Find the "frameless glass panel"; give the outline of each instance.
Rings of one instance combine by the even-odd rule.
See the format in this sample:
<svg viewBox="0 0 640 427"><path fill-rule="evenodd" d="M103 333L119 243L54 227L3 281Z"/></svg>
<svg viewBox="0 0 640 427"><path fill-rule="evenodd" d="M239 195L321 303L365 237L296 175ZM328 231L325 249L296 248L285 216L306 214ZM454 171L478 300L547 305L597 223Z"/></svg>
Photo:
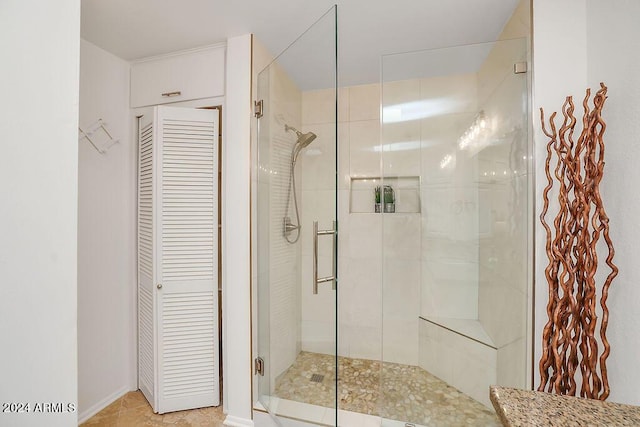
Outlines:
<svg viewBox="0 0 640 427"><path fill-rule="evenodd" d="M526 387L527 359L528 225L531 221L528 206L528 167L527 74L514 74L514 64L526 62L526 39L496 42L384 56L382 92L382 170L383 286L383 330L381 388L382 425L395 425L390 420L425 425L500 425L489 402L489 386L493 384L516 387Z"/></svg>
<svg viewBox="0 0 640 427"><path fill-rule="evenodd" d="M335 424L337 370L336 365L337 244L336 221L337 198L336 185L337 152L336 83L336 9L332 8L259 74L257 93L263 104L263 116L258 119L257 190L258 348L256 353L263 360L263 375L258 378L259 401L272 414L316 423Z"/></svg>

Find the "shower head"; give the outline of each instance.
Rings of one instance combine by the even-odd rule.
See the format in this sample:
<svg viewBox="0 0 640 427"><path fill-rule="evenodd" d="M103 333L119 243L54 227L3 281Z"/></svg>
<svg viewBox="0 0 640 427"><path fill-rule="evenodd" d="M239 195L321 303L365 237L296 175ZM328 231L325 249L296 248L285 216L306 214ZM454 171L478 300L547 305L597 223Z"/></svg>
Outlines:
<svg viewBox="0 0 640 427"><path fill-rule="evenodd" d="M304 134L293 127L285 124L285 131L290 131L290 130L295 132L297 136L296 146L298 146L298 150L304 148L310 144L314 140L318 137L316 134L312 132L304 133Z"/></svg>
<svg viewBox="0 0 640 427"><path fill-rule="evenodd" d="M301 135L298 135L298 142L297 142L300 146L300 148L303 148L309 145L312 141L316 139L317 135L313 132L309 132Z"/></svg>

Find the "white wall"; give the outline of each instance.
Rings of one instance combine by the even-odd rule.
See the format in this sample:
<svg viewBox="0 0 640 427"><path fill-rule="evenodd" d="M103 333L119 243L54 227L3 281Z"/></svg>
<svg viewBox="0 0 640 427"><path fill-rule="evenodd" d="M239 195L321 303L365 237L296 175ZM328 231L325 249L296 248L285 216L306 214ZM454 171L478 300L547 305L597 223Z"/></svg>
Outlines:
<svg viewBox="0 0 640 427"><path fill-rule="evenodd" d="M542 205L542 192L546 185L544 166L546 155L546 138L542 133L539 121L539 108L544 107L546 112L559 111L566 95L571 94L578 95L583 94L586 87L586 20L585 0L575 0L563 2L555 2L551 0L533 0L533 62L534 66L533 89L534 103L532 112L534 119L533 125L534 139L535 203L536 207L535 220L535 262L534 355L534 377L533 386L536 390L540 382L538 365L541 355L542 331L547 320L546 306L547 302L548 288L544 273L548 261L544 244L546 238L544 230L539 221L539 216Z"/></svg>
<svg viewBox="0 0 640 427"><path fill-rule="evenodd" d="M0 6L0 50L3 56L0 89L3 99L0 123L2 154L0 158L0 273L0 334L3 344L0 353L0 402L29 402L32 406L37 402L77 403L77 330L76 323L77 261L77 154L78 89L80 0L45 1L3 0ZM23 426L67 426L76 424L77 412L53 414L31 412L27 414L0 413L0 425Z"/></svg>
<svg viewBox="0 0 640 427"><path fill-rule="evenodd" d="M600 187L605 209L610 218L611 236L616 252L614 262L621 272L611 285L608 304L610 311L608 335L612 351L607 363L611 390L610 401L640 405L640 370L636 369L640 350L640 286L640 270L637 255L637 246L640 241L640 229L637 224L640 216L640 203L635 186L640 180L640 114L640 28L640 2L633 0L617 0L605 2L594 0L587 0L586 22L587 26L587 82L594 95L601 81L608 86L608 99L603 110L603 117L607 125L604 141L606 145L604 177ZM608 272L603 262L598 269Z"/></svg>
<svg viewBox="0 0 640 427"><path fill-rule="evenodd" d="M104 154L99 153L85 138L79 143L78 236L78 390L80 421L86 419L129 390L136 389L136 324L135 320L136 244L136 143L130 136L131 117L129 107L129 63L83 40L81 44L79 125L85 129L102 117L111 135L120 141Z"/></svg>
<svg viewBox="0 0 640 427"><path fill-rule="evenodd" d="M222 214L223 286L223 318L224 404L227 415L225 426L252 426L252 407L251 384L252 379L251 348L250 225L250 189L251 83L251 34L228 38L227 51L226 98L223 130L223 210Z"/></svg>
<svg viewBox="0 0 640 427"><path fill-rule="evenodd" d="M605 208L610 218L611 235L616 252L615 263L621 271L611 286L608 305L610 311L608 335L612 351L607 362L612 401L640 405L640 373L637 368L637 356L640 351L640 318L636 309L640 304L640 290L637 285L640 278L635 247L640 239L637 224L640 208L634 185L640 178L638 167L640 124L637 119L640 108L640 79L637 72L640 62L638 54L640 34L636 24L640 19L640 3L633 1L617 0L606 3L594 0L573 0L569 2L556 2L552 0L534 0L534 82L536 107L544 107L547 113L559 110L566 95L573 95L575 100L582 100L586 88L591 86L593 94L602 80L609 87L608 98L602 114L608 128L604 137L606 148L604 177L600 186ZM547 262L544 246L544 230L536 224L536 300L535 361L540 360L541 332L546 320L547 284L544 278L544 268ZM544 148L545 138L541 136L539 123L534 121L536 144L537 201L541 200L541 192L545 185L543 171L545 155ZM534 386L539 385L539 374L536 367ZM600 270L606 270L603 263Z"/></svg>

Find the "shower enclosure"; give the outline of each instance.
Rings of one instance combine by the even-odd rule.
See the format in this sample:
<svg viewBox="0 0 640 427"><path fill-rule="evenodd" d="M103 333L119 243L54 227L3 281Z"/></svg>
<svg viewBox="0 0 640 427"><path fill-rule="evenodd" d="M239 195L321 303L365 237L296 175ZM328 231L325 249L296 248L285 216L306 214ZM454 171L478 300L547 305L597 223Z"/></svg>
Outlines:
<svg viewBox="0 0 640 427"><path fill-rule="evenodd" d="M255 409L276 415L286 425L304 422L317 425L344 426L370 425L389 426L499 425L487 396L490 384L530 388L529 326L531 191L528 107L527 40L519 39L382 56L380 81L339 87L336 54L336 9L329 11L258 75L257 100L262 101L262 116L258 118L254 189L256 207L254 241L257 266L254 300L256 308L256 380L254 387Z"/></svg>

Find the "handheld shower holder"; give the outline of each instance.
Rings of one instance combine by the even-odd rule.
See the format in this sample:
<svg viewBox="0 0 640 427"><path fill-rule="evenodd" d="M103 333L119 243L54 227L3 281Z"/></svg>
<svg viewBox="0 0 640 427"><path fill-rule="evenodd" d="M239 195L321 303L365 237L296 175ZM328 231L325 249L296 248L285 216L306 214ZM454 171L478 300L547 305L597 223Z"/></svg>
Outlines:
<svg viewBox="0 0 640 427"><path fill-rule="evenodd" d="M300 229L300 226L298 225L293 224L290 217L284 217L283 220L283 234L285 237L290 235L292 231L294 231Z"/></svg>

